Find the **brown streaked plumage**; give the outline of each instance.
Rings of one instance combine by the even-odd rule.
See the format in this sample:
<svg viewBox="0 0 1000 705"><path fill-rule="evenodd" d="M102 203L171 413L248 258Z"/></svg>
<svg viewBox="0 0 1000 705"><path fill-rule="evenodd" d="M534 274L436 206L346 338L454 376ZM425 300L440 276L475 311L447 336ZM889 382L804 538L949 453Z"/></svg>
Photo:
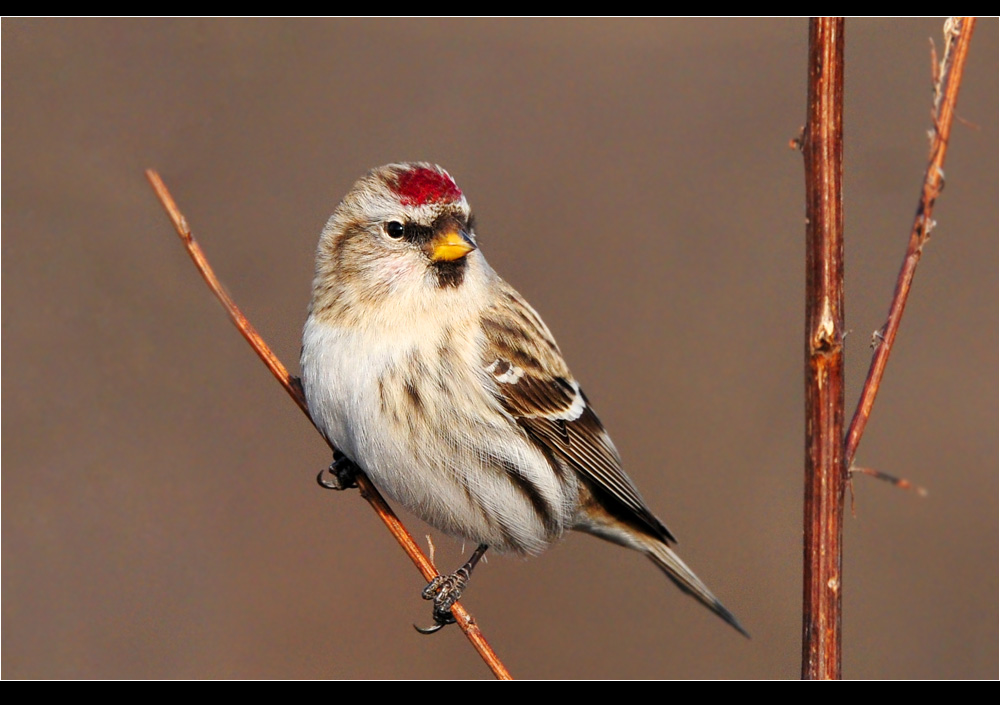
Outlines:
<svg viewBox="0 0 1000 705"><path fill-rule="evenodd" d="M356 183L332 215L319 241L312 302L303 337L302 382L314 421L336 447L359 466L385 493L443 531L481 545L465 570L431 584L427 590L435 602L435 619L440 625L485 548L535 555L570 529L581 530L645 553L671 580L745 635L741 625L671 549L675 537L647 507L632 480L623 472L620 456L566 364L548 328L530 305L489 267L476 243L475 224L464 195L444 169L428 163L403 163L374 169Z"/></svg>

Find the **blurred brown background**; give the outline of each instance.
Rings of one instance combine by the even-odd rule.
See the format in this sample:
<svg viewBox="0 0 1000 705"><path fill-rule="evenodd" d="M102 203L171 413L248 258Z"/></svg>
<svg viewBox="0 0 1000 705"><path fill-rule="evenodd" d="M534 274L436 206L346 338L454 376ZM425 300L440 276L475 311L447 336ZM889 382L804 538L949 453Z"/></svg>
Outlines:
<svg viewBox="0 0 1000 705"><path fill-rule="evenodd" d="M357 494L320 491L313 476L330 461L326 446L232 328L194 270L142 175L146 166L159 169L229 289L285 362L295 371L318 234L337 201L364 170L393 160L427 159L449 168L477 212L482 245L491 263L545 316L651 506L681 539L680 553L754 634L748 642L676 589L640 555L576 534L537 560L493 557L478 570L465 602L515 676L526 678L794 678L799 674L802 473L803 184L801 157L787 147L805 115L806 21L787 21L251 21L3 21L2 29L3 137L3 677L17 678L486 678L489 674L456 628L422 638L410 626L430 621L420 577ZM998 658L997 21L977 28L946 167L948 183L859 462L928 487L926 500L867 478L855 482L855 517L846 520L844 674L851 678L996 678ZM940 46L941 21L848 21L846 135L848 398L852 410L868 363L870 333L882 324L926 162L930 96L929 36ZM459 543L437 536L438 562L452 570L463 560ZM402 515L421 542L427 527Z"/></svg>

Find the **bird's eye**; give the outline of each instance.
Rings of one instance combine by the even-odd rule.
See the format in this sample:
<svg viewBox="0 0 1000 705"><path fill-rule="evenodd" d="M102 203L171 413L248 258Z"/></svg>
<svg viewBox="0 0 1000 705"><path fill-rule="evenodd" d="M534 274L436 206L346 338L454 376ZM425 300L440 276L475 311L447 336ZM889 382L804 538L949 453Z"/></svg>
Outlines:
<svg viewBox="0 0 1000 705"><path fill-rule="evenodd" d="M404 234L404 227L399 221L391 221L385 225L386 234L391 238L397 240L402 238Z"/></svg>

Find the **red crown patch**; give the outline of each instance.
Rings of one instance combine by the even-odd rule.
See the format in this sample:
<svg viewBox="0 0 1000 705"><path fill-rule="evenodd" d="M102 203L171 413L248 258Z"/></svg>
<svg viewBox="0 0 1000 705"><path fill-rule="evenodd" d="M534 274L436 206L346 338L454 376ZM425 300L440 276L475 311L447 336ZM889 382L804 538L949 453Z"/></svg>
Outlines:
<svg viewBox="0 0 1000 705"><path fill-rule="evenodd" d="M399 195L401 204L409 206L418 206L431 203L455 201L462 196L462 192L448 175L426 167L418 167L401 173L398 178L394 190Z"/></svg>

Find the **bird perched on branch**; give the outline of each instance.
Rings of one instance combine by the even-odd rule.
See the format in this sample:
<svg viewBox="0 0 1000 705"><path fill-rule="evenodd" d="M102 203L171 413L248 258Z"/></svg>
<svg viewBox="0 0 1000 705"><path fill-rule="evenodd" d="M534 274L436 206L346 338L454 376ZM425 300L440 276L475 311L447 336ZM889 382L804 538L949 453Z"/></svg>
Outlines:
<svg viewBox="0 0 1000 705"><path fill-rule="evenodd" d="M310 311L304 330L301 363L302 382L313 422L343 455L332 467L341 486L349 483L354 463L386 494L443 532L477 543L473 557L456 573L434 579L423 596L434 601L434 631L452 620L450 610L486 548L522 554L537 554L574 528L644 553L678 586L746 636L739 622L670 548L676 538L648 508L630 478L623 472L618 452L569 369L550 331L532 307L490 267L477 244L475 221L463 193L445 170L430 163L399 163L374 169L359 180L337 207L320 237Z"/></svg>

